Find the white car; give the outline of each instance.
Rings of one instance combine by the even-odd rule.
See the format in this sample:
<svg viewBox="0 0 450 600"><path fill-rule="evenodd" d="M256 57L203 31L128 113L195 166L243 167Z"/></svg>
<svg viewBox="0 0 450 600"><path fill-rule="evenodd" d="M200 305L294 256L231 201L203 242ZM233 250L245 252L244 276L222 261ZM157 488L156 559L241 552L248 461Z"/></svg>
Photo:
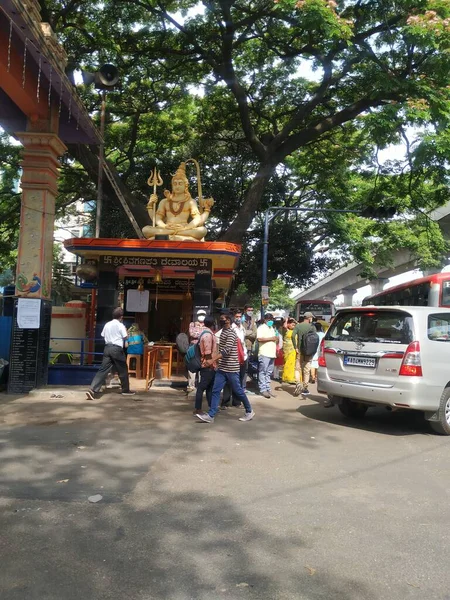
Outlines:
<svg viewBox="0 0 450 600"><path fill-rule="evenodd" d="M450 435L450 309L437 307L377 306L344 308L338 312L321 344L319 356L318 391L327 394L330 402L337 405L344 415L355 418L362 417L370 406L384 405L388 408L424 411L425 417L438 433Z"/></svg>

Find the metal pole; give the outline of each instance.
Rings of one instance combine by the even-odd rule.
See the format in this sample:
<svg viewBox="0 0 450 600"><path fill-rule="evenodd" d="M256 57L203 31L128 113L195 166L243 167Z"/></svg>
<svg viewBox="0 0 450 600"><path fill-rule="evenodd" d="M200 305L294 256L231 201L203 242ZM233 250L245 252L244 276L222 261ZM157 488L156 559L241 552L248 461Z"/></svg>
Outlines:
<svg viewBox="0 0 450 600"><path fill-rule="evenodd" d="M101 107L100 130L100 135L101 139L99 149L98 183L96 211L96 220L95 237L100 238L100 223L102 207L102 197L103 189L102 191L103 178L104 150L105 117L106 111L106 93L103 89L101 96Z"/></svg>
<svg viewBox="0 0 450 600"><path fill-rule="evenodd" d="M262 287L267 285L268 258L269 232L269 210L267 210L265 214L264 232L263 251L262 277ZM261 300L261 318L264 318L264 305Z"/></svg>

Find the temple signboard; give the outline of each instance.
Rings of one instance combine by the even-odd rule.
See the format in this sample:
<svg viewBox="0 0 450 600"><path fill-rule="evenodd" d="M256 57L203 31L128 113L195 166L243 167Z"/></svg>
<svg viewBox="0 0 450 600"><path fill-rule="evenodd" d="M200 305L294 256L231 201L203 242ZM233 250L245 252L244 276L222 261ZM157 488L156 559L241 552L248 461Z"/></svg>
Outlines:
<svg viewBox="0 0 450 600"><path fill-rule="evenodd" d="M145 290L150 290L153 294L157 288L159 293L169 292L170 293L184 293L192 289L192 282L187 279L176 279L172 278L168 279L163 279L162 282L156 285L151 278L133 278L125 277L123 282L124 284L124 290L137 289L138 285L141 284Z"/></svg>
<svg viewBox="0 0 450 600"><path fill-rule="evenodd" d="M181 258L175 257L171 258L165 257L144 257L128 256L104 255L100 257L100 266L102 270L112 270L118 267L126 267L141 266L158 269L167 268L187 268L197 272L200 269L211 269L211 259L199 258Z"/></svg>

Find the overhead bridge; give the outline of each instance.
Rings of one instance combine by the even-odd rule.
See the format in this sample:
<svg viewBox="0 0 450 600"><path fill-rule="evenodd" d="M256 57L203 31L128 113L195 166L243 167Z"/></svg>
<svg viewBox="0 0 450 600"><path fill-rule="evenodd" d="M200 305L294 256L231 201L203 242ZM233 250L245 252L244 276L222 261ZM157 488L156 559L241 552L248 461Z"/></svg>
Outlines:
<svg viewBox="0 0 450 600"><path fill-rule="evenodd" d="M344 297L344 305L352 305L353 295L361 288L371 284L372 294L381 292L389 281L389 278L417 268L417 258L406 250L399 250L393 255L392 265L385 267L376 268L377 278L370 281L361 276L362 265L356 262L351 263L319 281L307 289L299 293L293 298L297 301L327 298L334 299L342 293ZM450 238L450 202L429 214L430 218L438 223L446 238Z"/></svg>

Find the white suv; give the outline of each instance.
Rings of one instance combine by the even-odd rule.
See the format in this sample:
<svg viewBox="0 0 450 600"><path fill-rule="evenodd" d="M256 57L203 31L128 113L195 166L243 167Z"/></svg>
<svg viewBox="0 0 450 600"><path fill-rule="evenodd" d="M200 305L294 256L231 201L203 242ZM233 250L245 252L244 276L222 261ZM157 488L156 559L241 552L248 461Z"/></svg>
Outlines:
<svg viewBox="0 0 450 600"><path fill-rule="evenodd" d="M421 410L437 433L450 435L450 309L437 307L373 306L346 308L339 311L321 344L319 356L318 391L327 394L330 402L336 404L344 415L355 418L362 417L371 405L384 405L388 408Z"/></svg>

